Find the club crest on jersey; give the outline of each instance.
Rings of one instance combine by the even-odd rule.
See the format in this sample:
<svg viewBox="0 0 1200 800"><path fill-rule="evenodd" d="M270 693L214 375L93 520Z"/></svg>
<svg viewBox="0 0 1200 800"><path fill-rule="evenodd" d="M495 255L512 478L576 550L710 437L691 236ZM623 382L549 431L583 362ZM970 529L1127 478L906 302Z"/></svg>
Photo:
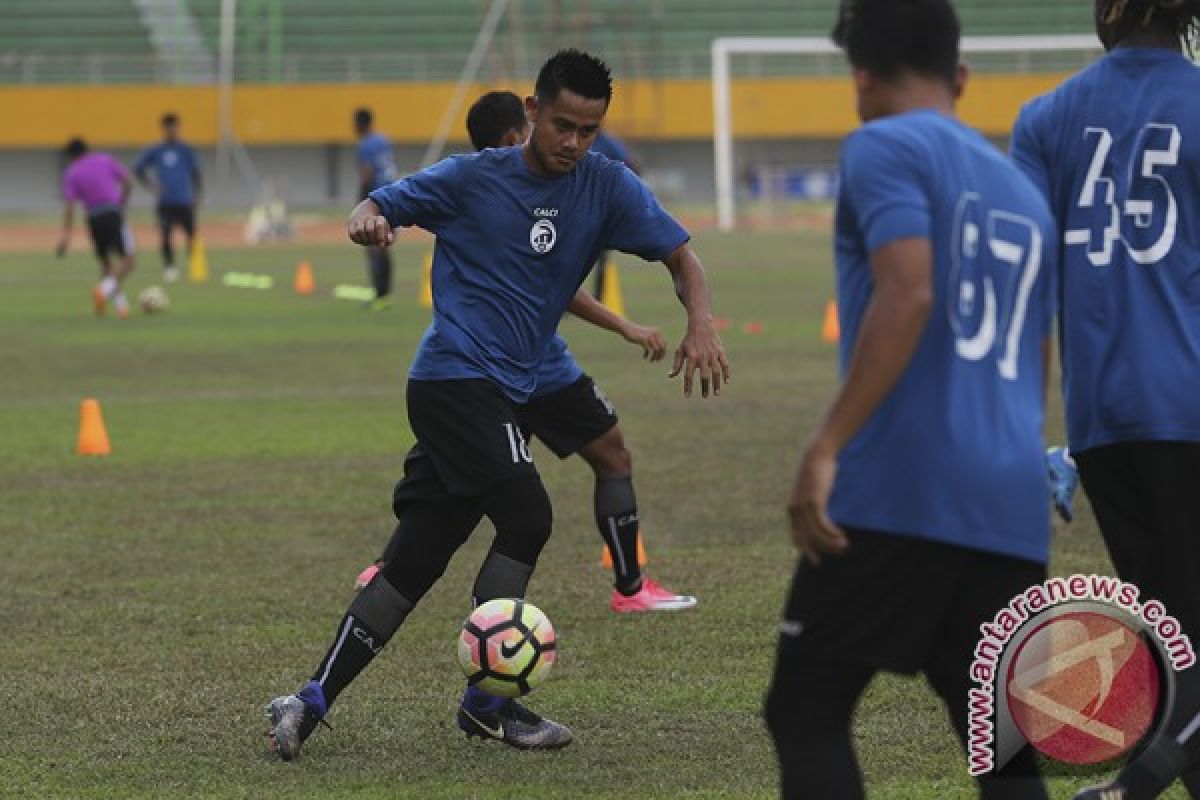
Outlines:
<svg viewBox="0 0 1200 800"><path fill-rule="evenodd" d="M553 223L548 219L543 218L536 221L530 230L530 243L534 251L539 254L546 254L554 247L557 237L557 232Z"/></svg>

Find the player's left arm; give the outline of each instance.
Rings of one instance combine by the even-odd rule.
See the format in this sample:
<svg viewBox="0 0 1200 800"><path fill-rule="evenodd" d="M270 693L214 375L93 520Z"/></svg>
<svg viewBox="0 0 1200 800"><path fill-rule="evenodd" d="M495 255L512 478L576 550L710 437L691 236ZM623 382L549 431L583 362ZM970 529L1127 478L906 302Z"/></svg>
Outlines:
<svg viewBox="0 0 1200 800"><path fill-rule="evenodd" d="M618 334L630 343L642 347L644 358L653 361L659 361L664 357L667 346L666 341L659 329L654 327L641 325L617 314L594 298L587 290L579 289L566 310L597 327Z"/></svg>
<svg viewBox="0 0 1200 800"><path fill-rule="evenodd" d="M676 292L687 313L687 331L675 353L671 378L683 373L684 396L691 397L695 374L699 373L702 397L708 397L710 385L714 395L718 395L722 384L730 381L730 369L727 355L714 323L705 272L699 258L686 241L670 253L663 261L672 276Z"/></svg>
<svg viewBox="0 0 1200 800"><path fill-rule="evenodd" d="M827 516L826 506L834 481L838 453L876 411L904 373L916 349L933 305L933 255L930 240L911 236L880 246L869 258L874 286L844 381L826 415L810 439L801 462L788 509L791 518L795 545L816 564L822 554L842 552L849 545L844 532Z"/></svg>

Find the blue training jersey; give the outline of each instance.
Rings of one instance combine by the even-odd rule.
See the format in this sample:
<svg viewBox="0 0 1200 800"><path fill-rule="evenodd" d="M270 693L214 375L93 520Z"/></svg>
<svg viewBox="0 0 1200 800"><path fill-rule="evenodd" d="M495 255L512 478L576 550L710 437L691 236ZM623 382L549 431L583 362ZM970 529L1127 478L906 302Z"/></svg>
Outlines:
<svg viewBox="0 0 1200 800"><path fill-rule="evenodd" d="M1047 205L1027 179L984 138L949 116L923 109L874 121L851 133L842 148L836 227L837 293L842 334L840 360L845 373L873 290L870 256L884 245L907 238L928 238L932 247L933 308L909 364L889 394L843 450L828 513L839 524L925 539L1042 562L1048 557L1049 507L1043 465L1043 343L1053 326L1055 236Z"/></svg>
<svg viewBox="0 0 1200 800"><path fill-rule="evenodd" d="M619 139L602 130L597 135L591 147L591 152L597 152L612 160L618 161L628 165L632 165L633 159L626 145Z"/></svg>
<svg viewBox="0 0 1200 800"><path fill-rule="evenodd" d="M615 249L651 260L662 260L689 239L687 232L661 207L646 185L624 166L589 152L567 176L543 177L531 172L519 146L454 156L369 194L392 226L418 226L436 235L432 273L434 313L409 373L414 380L488 379L496 382L514 402L525 402L537 388L538 370L550 350L561 317L601 249Z"/></svg>
<svg viewBox="0 0 1200 800"><path fill-rule="evenodd" d="M536 388L533 397L542 397L562 390L574 384L583 375L583 371L562 337L556 333L553 337L541 364L538 369Z"/></svg>
<svg viewBox="0 0 1200 800"><path fill-rule="evenodd" d="M168 205L192 205L195 201L195 188L200 172L198 159L192 147L180 141L169 142L163 141L144 150L135 163L134 172L137 177L144 180L146 171L152 169L159 188L158 203Z"/></svg>
<svg viewBox="0 0 1200 800"><path fill-rule="evenodd" d="M1200 441L1200 71L1179 53L1160 49L1118 48L1059 87L1024 106L1014 129L1012 155L1047 197L1061 233L1060 280L1060 339L1064 397L1070 450L1079 452L1111 443L1144 440Z"/></svg>
<svg viewBox="0 0 1200 800"><path fill-rule="evenodd" d="M392 144L387 137L379 133L371 133L360 138L357 145L356 152L357 162L360 167L366 165L370 170L369 189L373 190L391 183L397 179L398 175L395 163Z"/></svg>

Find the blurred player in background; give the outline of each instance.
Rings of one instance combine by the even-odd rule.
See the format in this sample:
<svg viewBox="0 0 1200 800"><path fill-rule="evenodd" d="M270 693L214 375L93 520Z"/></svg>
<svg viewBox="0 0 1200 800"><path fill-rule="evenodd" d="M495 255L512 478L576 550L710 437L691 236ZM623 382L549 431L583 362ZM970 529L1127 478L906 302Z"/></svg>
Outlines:
<svg viewBox="0 0 1200 800"><path fill-rule="evenodd" d="M624 164L637 175L641 175L641 167L623 141L602 129L596 138L592 146L592 151ZM593 297L599 300L603 298L605 275L606 269L610 261L610 251L604 250L598 257L593 268Z"/></svg>
<svg viewBox="0 0 1200 800"><path fill-rule="evenodd" d="M160 232L165 281L174 282L179 278L172 241L173 229L177 226L183 230L188 254L192 251L196 230L196 212L202 189L202 178L198 159L193 148L179 138L179 117L173 113L167 113L161 118L162 140L141 153L134 165L134 172L139 182L156 196L156 213Z"/></svg>
<svg viewBox="0 0 1200 800"><path fill-rule="evenodd" d="M613 559L614 583L609 608L619 613L684 610L696 606L696 598L668 591L652 579L644 577L638 560L639 517L632 477L632 456L626 448L613 406L591 377L584 373L560 336L556 334L546 357L538 371L537 387L529 401L518 409L524 436L536 435L559 459L577 454L587 462L595 474L594 518ZM512 92L497 91L484 94L470 108L467 118L468 135L476 149L519 146L527 140L530 128L523 101ZM622 336L628 342L642 348L644 357L657 362L666 352L666 342L658 329L641 325L615 314L584 290L579 289L567 310L596 326ZM402 529L399 525L381 559L360 574L355 588L364 587L387 561L398 544Z"/></svg>
<svg viewBox="0 0 1200 800"><path fill-rule="evenodd" d="M1013 129L1013 156L1046 196L1061 230L1061 356L1069 447L1118 576L1140 588L1142 597L1159 599L1195 645L1200 641L1200 109L1200 72L1182 53L1185 40L1200 29L1200 0L1095 0L1095 21L1107 55L1050 93L1027 104ZM1081 799L1132 800L1155 797L1181 775L1192 797L1200 799L1200 666L1177 673L1177 698L1161 733L1122 770L1113 784L1082 792Z"/></svg>
<svg viewBox="0 0 1200 800"><path fill-rule="evenodd" d="M373 112L367 108L359 108L353 114L353 127L358 140L356 152L359 180L359 199L364 199L374 190L390 184L398 178L392 144L389 138L374 129ZM386 247L372 246L366 248L366 254L369 277L376 296L367 306L373 310L383 310L391 306L393 301L391 297L393 270L391 252Z"/></svg>
<svg viewBox="0 0 1200 800"><path fill-rule="evenodd" d="M1015 596L1044 579L1049 546L1049 505L1043 477L1044 378L1054 311L1054 226L1045 202L1027 178L988 141L955 118L954 107L968 76L959 63L959 22L949 0L843 0L833 38L848 54L862 125L842 145L835 238L843 384L804 452L789 506L792 539L802 553L788 597L766 713L778 755L785 798L863 798L863 785L852 744L851 722L859 699L876 672L921 673L940 696L960 741L967 743L970 667L980 628ZM989 800L1038 800L1047 796L1028 744L1000 770L977 779L980 796Z"/></svg>
<svg viewBox="0 0 1200 800"><path fill-rule="evenodd" d="M552 530L552 506L521 432L521 410L536 389L538 372L563 314L585 278L594 254L606 246L665 263L688 316L687 332L675 354L673 375L683 374L685 396L691 396L697 371L703 397L729 379L728 361L714 326L703 267L688 243L689 235L630 171L588 151L608 109L613 88L608 66L588 54L570 50L557 52L539 71L534 96L526 100L534 129L524 146L454 156L374 192L354 210L348 223L349 238L361 245L393 244L395 227L416 225L434 233L434 316L411 366L407 389L408 416L417 443L405 459L405 474L393 493L393 509L402 528L394 556L351 603L312 679L295 694L276 698L268 705L273 749L290 761L337 697L385 646L485 515L497 532L472 589L472 601L524 596L539 555ZM470 685L460 703L456 722L464 732L524 749L555 749L574 740L569 728L538 715L514 700L492 696Z"/></svg>
<svg viewBox="0 0 1200 800"><path fill-rule="evenodd" d="M92 290L95 313L101 317L111 301L119 317L127 318L129 313L127 300L120 286L134 266L132 237L124 219L125 208L132 190L133 182L129 171L112 155L102 152L91 152L83 138L73 138L66 144L65 153L69 163L62 180L64 205L63 228L56 252L61 258L67 250L73 225L75 203L84 206L88 228L101 269L101 280Z"/></svg>

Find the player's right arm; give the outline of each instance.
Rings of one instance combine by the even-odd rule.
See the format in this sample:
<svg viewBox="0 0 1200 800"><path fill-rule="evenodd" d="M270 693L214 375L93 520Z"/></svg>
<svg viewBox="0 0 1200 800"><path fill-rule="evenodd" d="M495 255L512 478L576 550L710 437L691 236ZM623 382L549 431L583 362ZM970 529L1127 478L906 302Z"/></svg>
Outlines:
<svg viewBox="0 0 1200 800"><path fill-rule="evenodd" d="M64 205L61 235L55 249L56 256L61 257L66 253L69 244L70 234L73 226L74 206L78 196L77 190L69 176L65 176L62 189Z"/></svg>
<svg viewBox="0 0 1200 800"><path fill-rule="evenodd" d="M368 197L354 208L347 223L348 236L354 243L366 246L389 246L395 241L394 227L417 226L436 234L443 224L454 218L458 211L457 188L465 178L466 164L470 163L471 156L452 156L412 175L371 191Z"/></svg>
<svg viewBox="0 0 1200 800"><path fill-rule="evenodd" d="M618 334L630 343L642 347L644 358L653 361L660 361L664 356L668 345L660 330L654 327L641 325L617 314L594 298L587 290L579 289L566 310L597 327Z"/></svg>
<svg viewBox="0 0 1200 800"><path fill-rule="evenodd" d="M389 246L394 242L395 237L393 229L374 200L368 198L359 203L353 210L347 224L348 237L355 243L364 246Z"/></svg>
<svg viewBox="0 0 1200 800"><path fill-rule="evenodd" d="M74 202L71 198L64 198L64 205L62 229L59 241L55 250L57 256L62 257L66 252L69 245L70 233L73 226Z"/></svg>
<svg viewBox="0 0 1200 800"><path fill-rule="evenodd" d="M156 148L152 147L142 151L133 167L133 173L141 185L153 194L157 195L159 191L159 187L154 177L150 175L149 166L155 155Z"/></svg>
<svg viewBox="0 0 1200 800"><path fill-rule="evenodd" d="M931 212L919 172L921 160L905 150L901 142L875 132L861 131L848 139L843 148L843 197L860 222L867 250L873 287L843 383L820 425L810 438L799 467L788 506L793 543L814 564L825 554L841 553L849 546L845 533L826 513L836 474L838 454L881 405L906 370L920 339L933 305L933 257Z"/></svg>
<svg viewBox="0 0 1200 800"><path fill-rule="evenodd" d="M1045 149L1045 143L1039 133L1039 110L1046 101L1041 97L1025 105L1021 110L1013 129L1010 150L1010 155L1016 165L1032 182L1049 204L1053 205L1050 193L1049 165Z"/></svg>

